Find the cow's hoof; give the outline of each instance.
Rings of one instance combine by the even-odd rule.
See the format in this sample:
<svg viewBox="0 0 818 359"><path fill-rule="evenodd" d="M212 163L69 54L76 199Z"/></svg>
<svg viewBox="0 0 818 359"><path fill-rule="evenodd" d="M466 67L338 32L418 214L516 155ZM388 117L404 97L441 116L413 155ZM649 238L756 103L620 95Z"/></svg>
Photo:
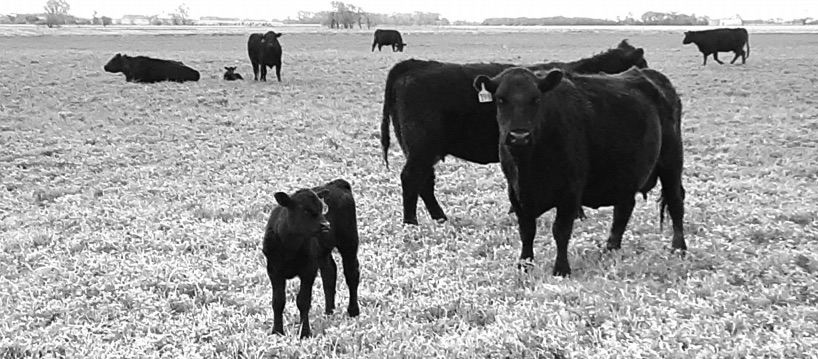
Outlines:
<svg viewBox="0 0 818 359"><path fill-rule="evenodd" d="M621 249L621 242L614 242L608 241L605 248L606 251L612 251Z"/></svg>
<svg viewBox="0 0 818 359"><path fill-rule="evenodd" d="M527 259L529 260L521 260L518 264L518 270L527 273L533 269L534 265L532 261L533 260Z"/></svg>
<svg viewBox="0 0 818 359"><path fill-rule="evenodd" d="M553 269L553 274L554 276L558 276L565 277L570 275L571 271L570 266L566 263L562 264L555 264L554 268Z"/></svg>
<svg viewBox="0 0 818 359"><path fill-rule="evenodd" d="M350 304L350 305L348 308L348 315L351 317L356 317L360 314L360 310L357 304L358 303L354 304Z"/></svg>
<svg viewBox="0 0 818 359"><path fill-rule="evenodd" d="M445 216L437 218L434 218L435 222L437 222L439 224L445 223L449 219Z"/></svg>
<svg viewBox="0 0 818 359"><path fill-rule="evenodd" d="M403 222L404 224L417 225L418 225L418 223L417 219L413 219L409 218L410 219L404 219Z"/></svg>

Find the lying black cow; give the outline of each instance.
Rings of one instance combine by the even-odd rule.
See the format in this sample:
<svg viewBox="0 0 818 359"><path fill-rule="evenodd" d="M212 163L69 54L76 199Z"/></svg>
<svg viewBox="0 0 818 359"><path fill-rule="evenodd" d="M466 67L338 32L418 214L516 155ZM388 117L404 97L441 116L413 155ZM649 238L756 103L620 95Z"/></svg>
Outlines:
<svg viewBox="0 0 818 359"><path fill-rule="evenodd" d="M243 80L243 78L240 74L236 73L235 74L236 67L224 67L226 71L224 75L223 74L223 79L229 81L239 80Z"/></svg>
<svg viewBox="0 0 818 359"><path fill-rule="evenodd" d="M734 52L735 56L730 63L733 64L740 55L743 65L750 54L749 37L747 30L743 28L736 28L732 29L718 29L698 31L686 31L682 44L687 44L694 43L703 55L703 65L706 65L708 55L712 54L715 61L722 64L718 57L718 52ZM745 44L747 49L746 54L744 50Z"/></svg>
<svg viewBox="0 0 818 359"><path fill-rule="evenodd" d="M498 151L498 129L495 117L495 110L492 102L480 103L472 88L474 77L480 75L493 76L515 65L509 64L486 63L456 64L409 59L398 63L390 71L386 81L381 130L381 140L384 159L388 165L387 154L390 143L389 122L391 117L396 137L407 159L401 174L403 198L403 222L413 224L418 224L416 211L418 196L423 200L430 215L435 220L444 222L447 218L434 195L434 165L446 156L451 155L472 162L483 164L499 162ZM585 73L616 73L624 71L633 66L647 67L643 50L634 48L623 40L618 47L585 59L567 63L555 62L532 65L529 69L539 71L560 68L570 71Z"/></svg>
<svg viewBox="0 0 818 359"><path fill-rule="evenodd" d="M274 196L279 206L273 209L267 223L263 243L263 252L267 260L267 271L273 290L274 333L283 334L283 312L285 305L285 280L298 276L301 284L297 299L301 322L301 338L310 336L309 315L313 283L320 268L325 297L325 314L331 314L335 308L335 289L337 274L337 267L331 255L333 248L338 248L343 261L343 269L349 291L348 315L354 317L360 314L357 298L357 292L360 276L357 254L359 243L355 204L350 184L344 180L338 179L325 185L309 189L301 189L290 195L279 191Z"/></svg>
<svg viewBox="0 0 818 359"><path fill-rule="evenodd" d="M152 83L166 81L184 82L187 81L198 81L200 77L199 72L185 65L181 62L177 61L158 59L142 56L131 57L117 53L104 67L105 71L113 73L123 73L126 77L126 81L131 82L135 82Z"/></svg>
<svg viewBox="0 0 818 359"><path fill-rule="evenodd" d="M673 222L672 248L686 250L686 245L683 234L684 192L681 181L683 165L683 150L681 134L681 101L669 80L657 70L633 68L618 75L583 75L554 70L540 78L528 69L519 67L506 70L494 77L476 76L474 89L484 88L493 94L500 134L499 154L503 171L507 180L509 198L517 213L520 237L522 242L521 261L533 260L533 242L536 232L536 218L552 208L558 209L551 229L558 248L553 274L565 276L571 273L567 251L575 215L582 205L590 207L614 206L613 224L607 242L607 249L620 249L622 236L635 206L635 194L640 192L645 196L656 184L658 178L662 184L660 224L666 207Z"/></svg>
<svg viewBox="0 0 818 359"><path fill-rule="evenodd" d="M403 48L408 45L402 41L402 37L399 31L395 30L387 29L377 29L374 33L374 40L372 46L373 53L376 46L380 52L383 45L384 46L391 46L394 52L398 51L403 53Z"/></svg>
<svg viewBox="0 0 818 359"><path fill-rule="evenodd" d="M283 34L270 31L264 34L260 33L251 34L248 41L248 54L252 64L255 82L259 80L259 70L261 74L260 81L266 81L267 67L271 68L275 67L276 76L278 81L281 82L281 78L280 74L282 63L282 49L278 39Z"/></svg>

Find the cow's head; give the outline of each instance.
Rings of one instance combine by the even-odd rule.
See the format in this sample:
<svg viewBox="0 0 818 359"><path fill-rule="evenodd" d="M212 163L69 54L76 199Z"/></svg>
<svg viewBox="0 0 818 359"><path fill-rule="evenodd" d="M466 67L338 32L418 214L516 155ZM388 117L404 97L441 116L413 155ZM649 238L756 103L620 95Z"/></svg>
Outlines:
<svg viewBox="0 0 818 359"><path fill-rule="evenodd" d="M408 44L402 42L397 44L396 43L397 50L401 52L403 51L404 47L408 45Z"/></svg>
<svg viewBox="0 0 818 359"><path fill-rule="evenodd" d="M275 44L279 44L278 39L280 37L284 34L281 33L277 33L273 31L267 31L269 32L265 33L261 40L261 43L266 46L272 46Z"/></svg>
<svg viewBox="0 0 818 359"><path fill-rule="evenodd" d="M682 43L685 44L689 44L693 42L693 34L691 31L688 31L684 32L684 34L685 36Z"/></svg>
<svg viewBox="0 0 818 359"><path fill-rule="evenodd" d="M559 85L563 77L563 72L559 70L553 70L543 77L539 77L529 70L521 67L514 67L506 70L493 78L482 75L476 77L474 81L474 88L479 91L484 88L492 94L497 111L497 120L499 128L501 145L509 146L512 151L528 148L534 144L536 130L540 123L539 117L543 115L541 108L541 100L544 93L552 90Z"/></svg>
<svg viewBox="0 0 818 359"><path fill-rule="evenodd" d="M290 233L302 235L311 235L329 231L330 225L325 216L328 210L327 206L323 199L330 193L327 189L323 189L317 193L309 189L302 189L297 191L291 196L283 192L278 192L273 195L279 205L287 209L286 220L286 225Z"/></svg>
<svg viewBox="0 0 818 359"><path fill-rule="evenodd" d="M118 53L104 66L104 71L113 73L122 72L124 68L124 56Z"/></svg>

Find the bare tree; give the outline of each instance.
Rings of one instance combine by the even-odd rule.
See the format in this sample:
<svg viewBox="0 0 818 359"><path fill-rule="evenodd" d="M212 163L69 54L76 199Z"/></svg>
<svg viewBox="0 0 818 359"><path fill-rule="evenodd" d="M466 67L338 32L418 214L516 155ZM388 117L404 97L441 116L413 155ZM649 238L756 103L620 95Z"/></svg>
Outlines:
<svg viewBox="0 0 818 359"><path fill-rule="evenodd" d="M61 24L65 24L65 17L67 16L70 5L64 0L48 0L44 8L46 12L46 24L50 29L55 25Z"/></svg>
<svg viewBox="0 0 818 359"><path fill-rule="evenodd" d="M189 15L189 8L186 4L182 3L175 11L171 16L172 21L174 25L184 25L188 23Z"/></svg>

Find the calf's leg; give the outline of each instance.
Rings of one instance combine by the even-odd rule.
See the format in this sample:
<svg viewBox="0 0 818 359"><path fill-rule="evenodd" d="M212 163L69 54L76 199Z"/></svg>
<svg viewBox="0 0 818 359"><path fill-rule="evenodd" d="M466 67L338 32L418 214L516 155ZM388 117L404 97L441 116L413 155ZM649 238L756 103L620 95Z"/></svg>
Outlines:
<svg viewBox="0 0 818 359"><path fill-rule="evenodd" d="M300 338L311 337L311 332L309 324L309 313L311 304L312 292L312 288L316 275L315 271L310 271L310 273L300 276L301 283L299 292L296 300L300 315L301 323L301 331Z"/></svg>
<svg viewBox="0 0 818 359"><path fill-rule="evenodd" d="M358 288L360 281L360 277L359 262L357 258L357 238L354 245L347 248L339 247L339 251L342 257L344 274L346 283L349 290L349 302L347 311L350 317L355 317L360 314L360 310L358 302Z"/></svg>
<svg viewBox="0 0 818 359"><path fill-rule="evenodd" d="M578 209L573 206L566 206L564 207L558 207L556 217L552 226L552 234L555 240L557 248L557 254L553 270L553 275L557 276L566 276L571 274L571 270L567 255L567 251L575 217Z"/></svg>
<svg viewBox="0 0 818 359"><path fill-rule="evenodd" d="M272 304L274 315L274 322L273 333L278 334L284 334L283 325L283 312L285 305L286 298L285 294L286 282L284 278L272 275L270 275L268 270L268 274L270 276L273 292Z"/></svg>
<svg viewBox="0 0 818 359"><path fill-rule="evenodd" d="M322 279L322 284L325 297L325 314L332 314L335 308L336 280L337 282L337 267L331 253L323 258L319 258L319 266Z"/></svg>

